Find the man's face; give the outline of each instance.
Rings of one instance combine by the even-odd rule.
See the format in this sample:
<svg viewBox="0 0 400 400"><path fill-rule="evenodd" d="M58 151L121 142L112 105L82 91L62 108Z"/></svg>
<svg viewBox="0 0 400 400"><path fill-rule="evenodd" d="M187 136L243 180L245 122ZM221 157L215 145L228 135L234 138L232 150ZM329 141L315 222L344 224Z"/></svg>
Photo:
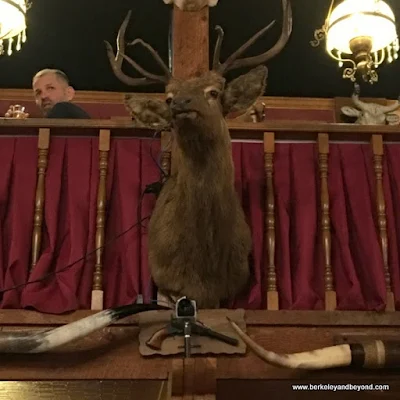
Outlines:
<svg viewBox="0 0 400 400"><path fill-rule="evenodd" d="M67 85L68 84L56 75L57 74L50 73L42 76L34 80L33 85L33 89L36 103L38 107L42 110L44 114L48 113L54 105L60 102L71 101L73 97L74 93L73 88Z"/></svg>

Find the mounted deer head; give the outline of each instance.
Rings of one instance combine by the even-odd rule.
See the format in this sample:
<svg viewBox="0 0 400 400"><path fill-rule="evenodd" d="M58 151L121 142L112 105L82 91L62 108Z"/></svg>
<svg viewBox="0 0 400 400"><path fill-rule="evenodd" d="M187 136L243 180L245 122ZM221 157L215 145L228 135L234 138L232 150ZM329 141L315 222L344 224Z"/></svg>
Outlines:
<svg viewBox="0 0 400 400"><path fill-rule="evenodd" d="M125 54L124 36L130 17L130 12L121 25L117 40L117 55L113 51L112 46L106 42L108 56L115 75L128 85L136 86L161 82L166 85L166 101L143 99L133 94L126 95L126 105L132 115L144 125L162 128L170 125L177 145L176 157L179 161L176 170L166 181L157 200L150 220L148 233L149 261L151 275L160 292L171 298L184 296L196 301L198 308L217 308L221 301L230 301L248 286L250 274L248 258L251 251L251 233L235 189L230 134L224 117L233 112L242 112L253 106L258 97L264 93L268 69L262 65L281 51L289 39L292 28L292 11L288 0L282 0L284 18L281 36L272 48L261 55L245 58L240 58L251 45L271 28L274 22L257 33L227 59L224 63L220 63L220 53L224 34L221 28L217 26L218 36L213 59L213 69L199 76L184 80L174 78L155 50L141 39L133 40L128 46L141 45L148 49L163 71L164 75L155 75L145 70ZM224 73L233 69L252 66L256 68L226 84ZM143 78L132 78L122 72L121 67L124 60L142 74Z"/></svg>
<svg viewBox="0 0 400 400"><path fill-rule="evenodd" d="M163 0L165 4L174 4L180 9L184 11L188 11L192 12L194 11L198 11L207 6L212 7L216 6L218 2L218 0Z"/></svg>
<svg viewBox="0 0 400 400"><path fill-rule="evenodd" d="M282 0L283 14L282 32L276 44L266 52L257 56L240 58L257 40L273 27L275 20L257 33L244 44L223 63L219 60L224 33L221 27L217 26L218 37L214 53L212 70L198 77L182 81L173 78L168 68L156 51L147 43L140 39L136 39L131 42L125 43L125 34L132 12L128 13L119 30L117 38L117 53L115 54L110 43L105 41L108 57L114 74L124 83L133 87L161 83L165 85L168 98L172 99L176 92L188 94L188 90L192 96L196 96L197 105L199 105L200 97L210 105L219 104L220 116L224 117L230 113L244 112L256 102L257 98L264 93L267 77L267 68L262 65L280 53L287 43L292 32L292 13L290 1ZM135 95L127 94L126 99L126 106L135 118L142 123L152 127L163 124L167 118L173 120L172 110L176 105L176 100L166 104L161 101L153 100L142 100ZM160 75L153 74L143 69L140 65L125 54L126 46L132 47L139 44L144 46L154 58L164 73ZM254 67L258 67L232 81L227 86L223 75L229 71L244 67ZM142 78L133 78L126 75L122 70L123 60L129 64L143 76ZM158 122L157 115L162 116Z"/></svg>

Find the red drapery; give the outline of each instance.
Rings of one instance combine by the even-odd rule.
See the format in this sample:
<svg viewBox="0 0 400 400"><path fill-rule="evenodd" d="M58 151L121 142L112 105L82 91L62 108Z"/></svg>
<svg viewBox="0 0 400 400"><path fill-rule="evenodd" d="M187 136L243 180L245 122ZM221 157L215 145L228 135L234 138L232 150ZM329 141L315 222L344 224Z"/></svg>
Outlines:
<svg viewBox="0 0 400 400"><path fill-rule="evenodd" d="M0 304L1 308L32 308L42 312L59 313L90 307L94 254L69 268L65 267L94 249L98 171L98 138L52 138L46 180L46 192L42 252L37 265L29 275L30 254L37 166L37 138L0 138L0 272L0 290L40 278L49 272L60 271L46 280L4 293ZM385 304L386 293L377 224L372 150L368 144L331 144L329 159L329 188L332 243L332 264L339 309L382 310ZM278 290L282 309L322 309L324 296L324 270L319 218L320 196L317 145L312 143L277 143L274 164L276 247ZM148 270L146 221L116 240L111 240L137 222L140 196L146 185L159 180L159 170L150 154L150 146L155 159L160 151L160 142L149 139L112 139L110 148L107 192L106 247L104 251L104 272L105 308L135 301L138 294L142 294L146 303L155 296ZM236 172L236 186L253 233L252 266L254 281L251 291L234 303L232 307L265 308L265 272L266 267L265 240L265 181L263 143L233 142L233 155ZM384 185L389 243L389 265L392 276L397 308L400 300L399 266L400 224L400 145L391 144L385 146L384 169ZM150 215L155 199L153 195L145 194L138 214L144 217Z"/></svg>

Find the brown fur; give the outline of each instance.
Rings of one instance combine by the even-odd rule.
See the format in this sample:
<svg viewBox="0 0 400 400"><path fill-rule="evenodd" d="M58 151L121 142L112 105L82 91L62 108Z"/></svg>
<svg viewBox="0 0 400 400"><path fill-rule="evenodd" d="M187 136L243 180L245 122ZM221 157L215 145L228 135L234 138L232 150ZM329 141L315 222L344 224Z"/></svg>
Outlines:
<svg viewBox="0 0 400 400"><path fill-rule="evenodd" d="M246 286L250 276L248 259L251 249L251 234L234 187L234 172L230 136L224 117L227 113L249 108L264 91L267 67L260 66L234 80L225 87L225 80L219 75L213 72L209 72L200 77L181 82L173 79L168 86L166 92L173 100L170 105L173 127L178 148L178 167L176 173L167 180L157 200L149 226L149 258L151 274L160 291L170 296L186 296L196 301L199 308L211 308L218 307L221 301L234 299ZM178 109L197 113L180 116L176 114ZM214 90L219 93L218 98L213 98L209 90ZM187 98L191 102L183 106L178 103ZM163 108L153 105L152 110Z"/></svg>

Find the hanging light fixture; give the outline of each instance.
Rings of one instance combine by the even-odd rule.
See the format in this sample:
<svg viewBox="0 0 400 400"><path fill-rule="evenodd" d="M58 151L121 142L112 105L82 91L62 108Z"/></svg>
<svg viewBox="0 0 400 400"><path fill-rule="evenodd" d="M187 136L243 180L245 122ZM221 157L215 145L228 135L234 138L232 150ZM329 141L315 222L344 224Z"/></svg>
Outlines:
<svg viewBox="0 0 400 400"><path fill-rule="evenodd" d="M334 59L338 61L339 67L347 64L343 72L343 78L348 78L355 82L357 73L361 75L363 80L372 84L378 81L377 68L386 59L389 63L398 58L399 44L394 13L384 0L344 0L334 8L334 0L332 0L328 15L324 25L321 29L317 29L314 34L315 40L311 41L311 45L315 47L325 38L327 52Z"/></svg>
<svg viewBox="0 0 400 400"><path fill-rule="evenodd" d="M22 45L26 40L26 12L29 7L27 0L0 0L0 55L7 53L8 55L12 54L14 48L18 51L20 50Z"/></svg>

